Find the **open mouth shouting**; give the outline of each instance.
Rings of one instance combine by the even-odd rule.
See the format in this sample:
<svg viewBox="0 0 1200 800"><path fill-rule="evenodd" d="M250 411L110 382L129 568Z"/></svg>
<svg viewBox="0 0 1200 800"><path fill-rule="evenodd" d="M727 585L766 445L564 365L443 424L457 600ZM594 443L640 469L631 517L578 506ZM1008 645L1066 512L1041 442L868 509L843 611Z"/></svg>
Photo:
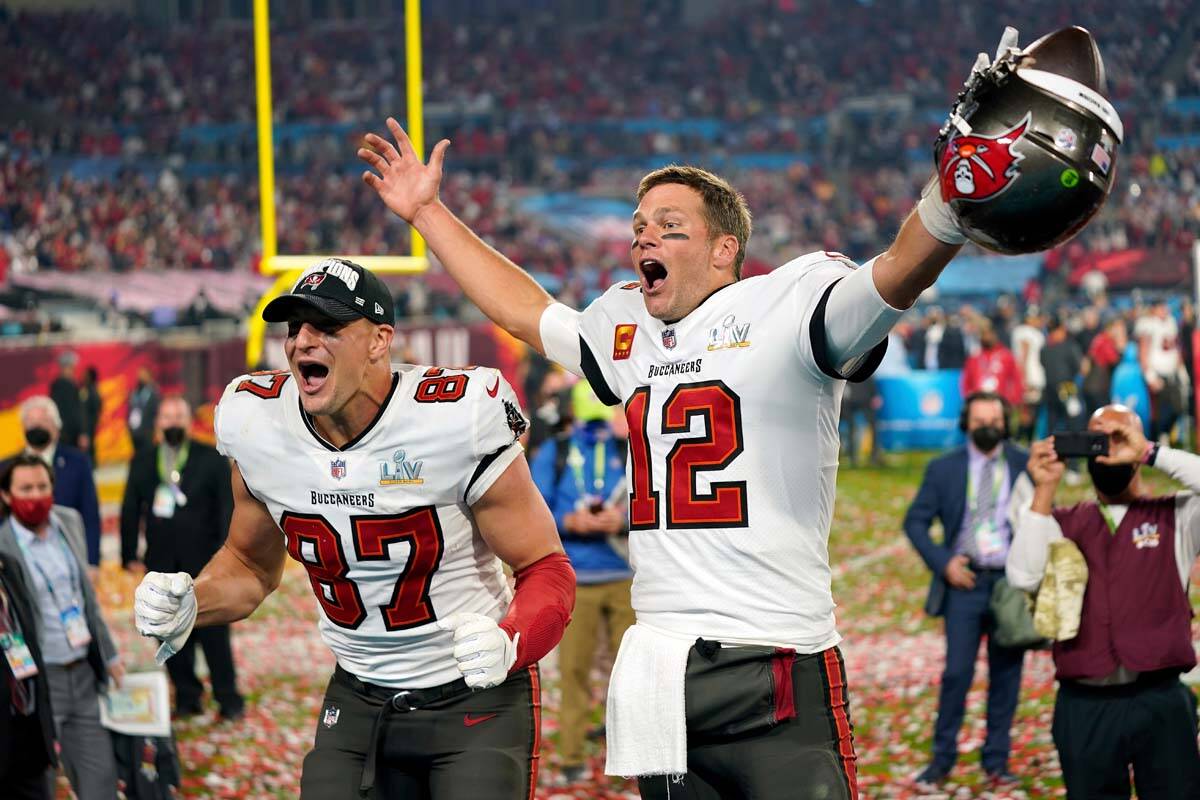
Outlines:
<svg viewBox="0 0 1200 800"><path fill-rule="evenodd" d="M642 258L638 264L643 284L643 290L649 294L653 294L663 286L668 276L668 271L660 260L653 258Z"/></svg>
<svg viewBox="0 0 1200 800"><path fill-rule="evenodd" d="M299 374L299 384L301 391L308 395L313 395L319 392L326 382L329 375L329 367L315 359L307 358L302 358L297 361L297 366Z"/></svg>

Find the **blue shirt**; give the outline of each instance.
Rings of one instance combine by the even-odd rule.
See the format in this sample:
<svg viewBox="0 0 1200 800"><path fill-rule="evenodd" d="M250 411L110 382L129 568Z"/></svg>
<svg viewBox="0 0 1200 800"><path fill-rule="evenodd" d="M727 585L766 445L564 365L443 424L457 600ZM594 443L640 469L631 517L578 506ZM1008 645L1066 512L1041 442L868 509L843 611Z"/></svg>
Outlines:
<svg viewBox="0 0 1200 800"><path fill-rule="evenodd" d="M60 612L75 604L83 614L82 582L85 578L82 574L77 560L71 552L64 535L51 519L48 534L43 538L22 525L13 514L10 519L31 576L41 620L41 636L40 643L45 663L52 665L65 665L83 658L87 655L87 646L73 647L69 644Z"/></svg>
<svg viewBox="0 0 1200 800"><path fill-rule="evenodd" d="M968 491L967 506L954 548L955 554L971 554L966 550L974 534L972 527L974 520L973 502L979 497L980 479L984 464L989 460L996 462L999 482L999 487L996 492L993 522L1003 543L1002 551L991 556L975 559L975 563L980 567L1003 569L1012 537L1008 514L1010 495L1010 472L1004 456L1003 444L998 446L994 455L989 459L968 439L967 445L968 459Z"/></svg>
<svg viewBox="0 0 1200 800"><path fill-rule="evenodd" d="M577 582L582 585L612 582L631 578L632 571L626 561L609 543L604 535L581 536L565 531L564 520L566 515L594 502L625 504L627 500L625 485L625 457L607 426L581 425L572 430L566 462L556 482L555 473L558 443L552 439L546 441L535 455L531 467L532 478L553 514L567 555L576 573Z"/></svg>

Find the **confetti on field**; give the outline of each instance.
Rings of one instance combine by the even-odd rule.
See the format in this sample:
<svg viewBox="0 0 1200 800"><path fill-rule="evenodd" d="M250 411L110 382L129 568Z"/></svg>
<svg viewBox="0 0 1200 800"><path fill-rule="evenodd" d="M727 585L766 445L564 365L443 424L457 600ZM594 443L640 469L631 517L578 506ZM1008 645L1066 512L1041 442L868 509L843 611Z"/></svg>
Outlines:
<svg viewBox="0 0 1200 800"><path fill-rule="evenodd" d="M960 741L960 761L950 783L937 793L919 793L911 779L927 762L944 654L940 622L926 617L922 611L929 575L903 535L900 522L921 478L925 458L905 457L890 469L843 470L839 476L839 495L830 543L839 625L848 672L862 797L895 800L933 799L1028 800L1065 797L1050 731L1054 700L1053 665L1048 653L1027 654L1020 701L1013 729L1011 769L1020 777L1019 787L1001 792L990 792L977 756L985 734L986 652L982 647ZM215 706L200 716L176 723L185 798L298 798L301 761L310 746L333 659L317 635L315 602L303 570L290 562L281 587L252 618L233 627L240 686L247 699L246 718L234 723L218 722ZM544 699L542 767L538 800L620 800L638 797L636 782L603 777L603 736L588 737L590 778L577 786L564 786L557 756L558 662L553 653L542 664ZM152 669L154 648L132 629L132 595L137 581L110 563L103 568L98 583L110 625L130 669ZM605 675L597 665L593 726L600 732ZM60 798L69 797L65 781L60 781ZM111 536L115 520L105 522Z"/></svg>

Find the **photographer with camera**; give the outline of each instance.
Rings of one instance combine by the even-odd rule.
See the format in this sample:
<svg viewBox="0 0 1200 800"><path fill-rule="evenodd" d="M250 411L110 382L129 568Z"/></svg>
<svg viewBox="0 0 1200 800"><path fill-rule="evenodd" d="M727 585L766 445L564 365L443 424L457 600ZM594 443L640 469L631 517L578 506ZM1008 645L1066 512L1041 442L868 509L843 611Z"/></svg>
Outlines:
<svg viewBox="0 0 1200 800"><path fill-rule="evenodd" d="M1053 436L1033 444L1027 468L1036 486L1031 506L1019 510L1006 566L1009 583L1032 592L1042 583L1051 544L1065 537L1077 546L1089 569L1076 636L1054 644L1053 653L1059 685L1052 731L1070 798L1129 797L1131 766L1139 798L1171 800L1200 797L1200 752L1197 748L1196 700L1178 677L1198 663L1192 644L1188 578L1200 544L1200 456L1152 444L1143 436L1141 419L1124 405L1107 405L1095 411L1087 425L1094 441L1073 442L1069 448ZM1098 500L1055 509L1054 494L1064 473L1064 459L1089 453L1088 467ZM1148 464L1184 484L1188 491L1154 498L1146 492L1139 471Z"/></svg>

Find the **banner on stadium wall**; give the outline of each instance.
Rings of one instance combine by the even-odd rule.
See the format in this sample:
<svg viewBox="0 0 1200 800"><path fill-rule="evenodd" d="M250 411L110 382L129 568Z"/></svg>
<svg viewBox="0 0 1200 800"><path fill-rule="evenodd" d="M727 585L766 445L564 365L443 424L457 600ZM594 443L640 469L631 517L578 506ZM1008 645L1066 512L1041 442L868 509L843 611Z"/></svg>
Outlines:
<svg viewBox="0 0 1200 800"><path fill-rule="evenodd" d="M50 384L58 374L57 360L60 353L69 349L78 355L77 378L90 366L98 371L101 409L96 435L96 457L99 464L125 461L133 455L126 422L129 396L136 384L138 371L144 367L149 369L163 393L183 392L190 386L190 396L205 401L194 409L193 435L200 440L212 442L212 405L227 382L238 374L245 341L235 339L222 342L169 347L158 341L141 343L115 342L30 347L0 350L0 375L17 377L0 383L0 458L12 455L23 447L24 439L19 417L19 406L29 397L48 393Z"/></svg>
<svg viewBox="0 0 1200 800"><path fill-rule="evenodd" d="M890 451L925 449L939 450L962 444L964 435L957 428L962 402L960 383L962 370L932 370L928 371L914 371L900 375L876 378L876 382L882 401L877 417L877 427L881 448Z"/></svg>
<svg viewBox="0 0 1200 800"><path fill-rule="evenodd" d="M127 426L128 398L136 384L138 370L147 367L163 393L181 392L204 401L194 409L193 435L200 441L213 442L213 406L228 382L244 371L244 340L234 339L223 342L170 346L154 341L142 343L116 342L31 347L0 350L0 375L16 377L0 383L0 459L20 451L25 441L19 418L20 403L32 396L46 394L58 373L57 358L65 350L73 350L79 357L77 376L88 367L97 368L102 410L96 433L97 462L101 464L127 461L133 454ZM466 325L416 326L397 331L394 359L448 366L475 364L499 368L525 406L521 375L528 348L489 322ZM286 368L281 339L268 339L265 354L270 367Z"/></svg>

